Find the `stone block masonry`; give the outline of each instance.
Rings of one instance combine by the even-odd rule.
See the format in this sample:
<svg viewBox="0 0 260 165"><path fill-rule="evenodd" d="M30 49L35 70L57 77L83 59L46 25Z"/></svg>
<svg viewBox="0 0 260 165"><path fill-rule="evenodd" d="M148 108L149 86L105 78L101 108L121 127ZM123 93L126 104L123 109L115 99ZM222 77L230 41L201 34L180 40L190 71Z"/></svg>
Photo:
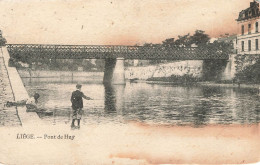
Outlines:
<svg viewBox="0 0 260 165"><path fill-rule="evenodd" d="M103 83L106 85L114 84L115 85L124 85L125 83L125 71L124 62L124 58L117 58L115 59L111 58L107 58L109 59L105 59L105 70L104 74Z"/></svg>
<svg viewBox="0 0 260 165"><path fill-rule="evenodd" d="M130 67L126 69L126 79L133 79L146 80L149 78L165 77L169 77L173 75L180 76L182 76L186 74L191 76L195 78L200 78L202 77L202 73L203 61L201 60L188 60L186 61L179 61L155 65L138 67Z"/></svg>
<svg viewBox="0 0 260 165"><path fill-rule="evenodd" d="M4 62L3 56L2 58L0 55L0 126L20 126L21 124L17 111L16 107L6 107L5 105L7 101L14 101L14 98L13 93L11 88L10 83Z"/></svg>
<svg viewBox="0 0 260 165"><path fill-rule="evenodd" d="M9 54L6 48L7 47L4 47L0 48L0 58L2 58L2 65L0 66L6 66L2 69L7 73L6 77L9 81L9 83L7 84L3 84L8 87L8 84L12 90L13 94L13 96L11 92L7 95L14 97L11 99L17 101L28 99L26 98L29 98L28 94L18 73L15 67L10 67L8 66L8 62L10 58ZM31 127L39 125L42 125L42 122L39 117L35 112L26 112L26 106L20 107L21 106L17 107L17 113L23 127ZM6 82L8 82L7 79Z"/></svg>

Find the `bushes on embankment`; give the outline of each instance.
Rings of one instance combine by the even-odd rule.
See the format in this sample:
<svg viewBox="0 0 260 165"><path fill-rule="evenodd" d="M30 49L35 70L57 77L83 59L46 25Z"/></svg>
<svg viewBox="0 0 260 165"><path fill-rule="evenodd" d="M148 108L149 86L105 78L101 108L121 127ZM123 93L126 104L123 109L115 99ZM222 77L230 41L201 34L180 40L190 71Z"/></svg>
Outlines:
<svg viewBox="0 0 260 165"><path fill-rule="evenodd" d="M239 72L236 74L235 79L237 81L239 81L243 83L251 83L255 84L260 83L260 72L259 74L260 68L260 60L258 59L253 65L249 65L245 67Z"/></svg>

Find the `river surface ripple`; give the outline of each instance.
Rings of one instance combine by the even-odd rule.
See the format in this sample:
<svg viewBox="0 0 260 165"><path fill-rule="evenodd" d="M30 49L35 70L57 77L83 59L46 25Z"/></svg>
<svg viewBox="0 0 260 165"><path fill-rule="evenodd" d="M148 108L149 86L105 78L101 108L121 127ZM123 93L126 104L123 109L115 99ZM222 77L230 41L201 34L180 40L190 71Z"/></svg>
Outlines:
<svg viewBox="0 0 260 165"><path fill-rule="evenodd" d="M245 89L217 87L188 86L165 85L141 83L128 83L124 86L118 85L106 87L99 81L84 80L82 83L82 91L88 96L95 100L84 100L84 112L81 124L114 123L124 123L136 121L151 124L184 125L201 126L209 124L248 124L259 123L260 119L260 106L258 93L256 89ZM54 112L52 116L44 116L39 114L43 121L53 124L70 124L72 115L70 98L73 90L74 92L76 82L66 81L52 81L42 78L33 79L23 78L25 86L31 97L34 92L38 92L41 96L39 100L40 107Z"/></svg>

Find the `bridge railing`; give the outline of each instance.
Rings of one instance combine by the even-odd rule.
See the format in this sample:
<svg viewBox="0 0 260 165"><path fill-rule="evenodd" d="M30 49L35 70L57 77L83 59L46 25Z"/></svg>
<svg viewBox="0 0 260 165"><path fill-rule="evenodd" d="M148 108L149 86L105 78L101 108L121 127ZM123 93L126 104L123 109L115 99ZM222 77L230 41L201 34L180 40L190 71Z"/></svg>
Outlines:
<svg viewBox="0 0 260 165"><path fill-rule="evenodd" d="M228 57L228 53L221 49L212 46L202 47L173 47L169 48L158 46L133 46L111 45L51 45L17 44L7 44L8 51L12 54L18 54L22 56L33 56L39 58L110 58L123 57L127 59L173 59L184 59L182 60L191 59L227 59Z"/></svg>

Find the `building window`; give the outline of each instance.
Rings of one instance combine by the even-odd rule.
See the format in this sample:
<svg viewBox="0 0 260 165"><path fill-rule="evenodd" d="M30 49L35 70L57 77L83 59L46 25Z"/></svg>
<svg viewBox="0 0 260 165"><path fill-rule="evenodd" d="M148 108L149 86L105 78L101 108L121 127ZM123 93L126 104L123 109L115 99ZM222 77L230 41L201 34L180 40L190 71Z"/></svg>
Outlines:
<svg viewBox="0 0 260 165"><path fill-rule="evenodd" d="M255 25L255 32L258 33L258 22L256 22Z"/></svg>
<svg viewBox="0 0 260 165"><path fill-rule="evenodd" d="M248 24L248 34L251 34L251 24Z"/></svg>
<svg viewBox="0 0 260 165"><path fill-rule="evenodd" d="M241 26L241 32L243 36L244 34L244 25Z"/></svg>
<svg viewBox="0 0 260 165"><path fill-rule="evenodd" d="M242 41L241 44L242 51L244 51L244 41Z"/></svg>
<svg viewBox="0 0 260 165"><path fill-rule="evenodd" d="M258 39L255 39L255 46L256 50L259 50Z"/></svg>
<svg viewBox="0 0 260 165"><path fill-rule="evenodd" d="M251 40L248 40L248 51L251 51Z"/></svg>

